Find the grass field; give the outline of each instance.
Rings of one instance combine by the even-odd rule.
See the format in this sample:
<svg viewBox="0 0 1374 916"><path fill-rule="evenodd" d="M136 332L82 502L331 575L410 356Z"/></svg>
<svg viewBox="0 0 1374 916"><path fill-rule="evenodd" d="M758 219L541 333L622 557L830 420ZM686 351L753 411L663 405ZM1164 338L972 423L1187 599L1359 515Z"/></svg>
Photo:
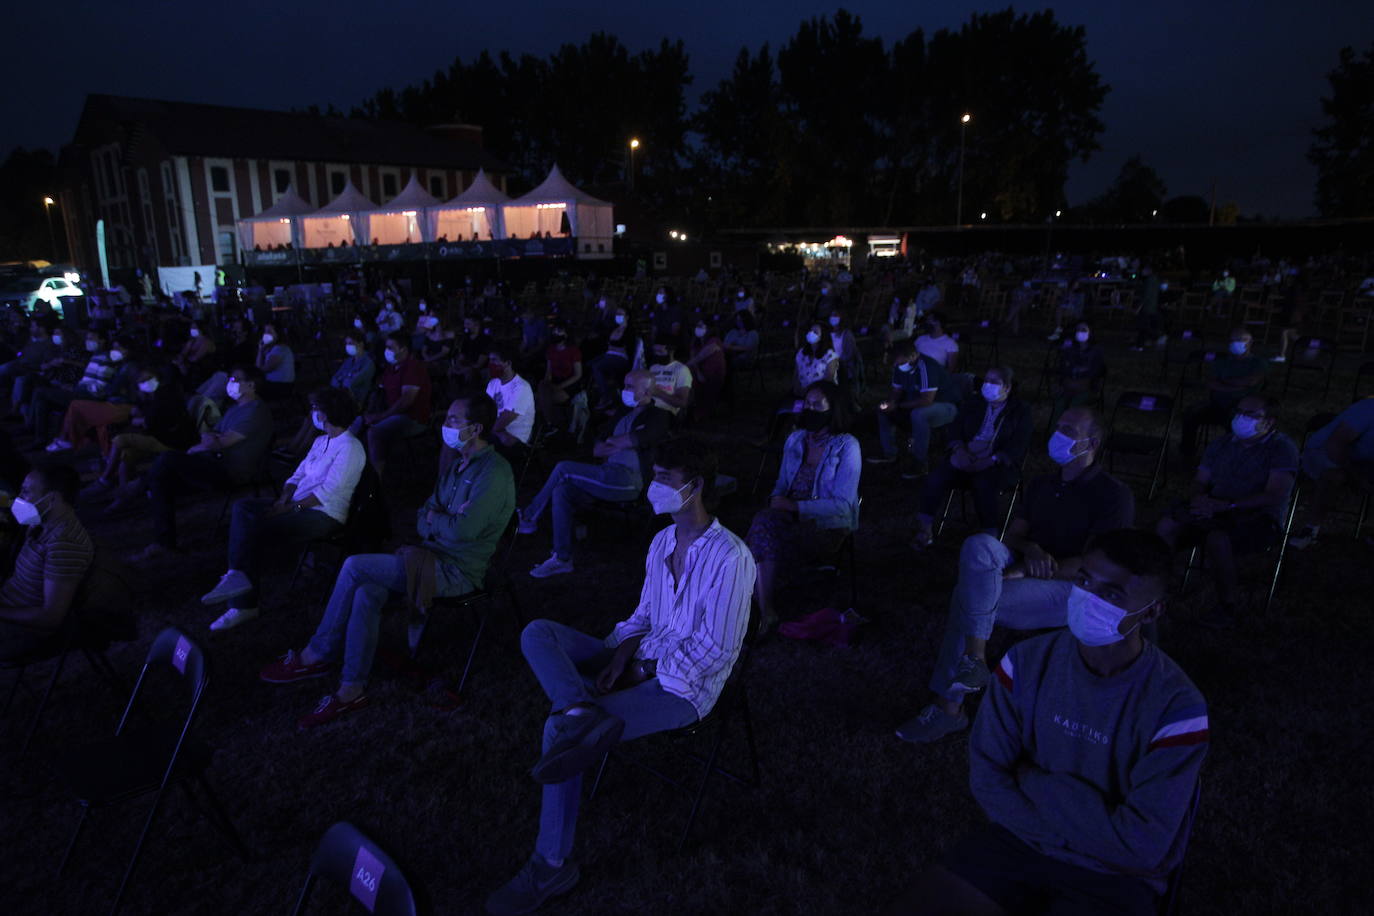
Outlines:
<svg viewBox="0 0 1374 916"><path fill-rule="evenodd" d="M917 490L888 467L865 468L859 549L859 610L872 620L856 647L835 651L775 639L757 651L748 682L764 777L757 790L718 781L687 852L673 852L687 801L635 770L612 769L599 797L584 807L576 853L584 869L580 887L547 910L565 914L874 913L982 815L967 788L967 738L918 749L894 738L892 729L926 702L924 687L941 632L961 528L923 557L906 548ZM223 542L200 542L220 505L212 498L182 511L189 556L140 575L139 640L114 648L110 658L131 681L153 634L168 623L183 626L212 653L215 675L198 731L219 750L211 778L258 856L245 865L176 799L154 829L125 908L130 914L289 912L318 836L336 819L353 820L391 849L441 913L477 913L486 894L509 877L529 855L537 825L538 788L529 778L546 703L500 621L481 653L465 705L449 713L379 664L369 710L304 735L293 724L326 689L325 682L275 688L257 680L259 666L308 637L320 614L319 586L308 598L284 599L286 564L270 580L264 617L224 634L205 629L218 611L197 602L223 569ZM1326 543L1292 556L1273 613L1249 615L1239 630L1219 634L1188 625L1209 599L1210 588L1172 604L1160 641L1200 687L1210 705L1211 749L1203 771L1203 800L1188 858L1182 905L1187 913L1368 913L1374 908L1367 869L1371 853L1371 702L1356 678L1371 638L1374 551L1350 539L1348 521ZM123 701L79 662L64 676L34 749L23 758L8 743L0 761L7 797L0 810L6 914L77 914L103 911L142 821L141 805L97 813L65 878L53 874L78 812L43 762L53 750L112 730ZM547 616L599 634L631 610L638 596L646 538L594 523L574 575L536 582L523 573L549 552L547 531L518 543L513 561L521 604L530 616ZM742 477L741 491L720 508L724 522L742 534L757 503L747 495L758 457L744 441L761 433L762 400L702 434L720 441L724 471ZM1111 338L1109 399L1126 386L1157 389L1158 356L1128 354L1121 337ZM397 460L388 474L400 533L432 482L432 465L411 474ZM1297 438L1308 415L1341 406L1351 379L1338 376L1331 399L1292 393L1283 405L1283 428ZM784 617L847 600L847 589L823 579L799 584L784 595ZM117 524L91 520L92 531L107 549L132 551L150 536L143 517ZM466 630L456 624L431 645L445 675L455 678L466 651ZM1003 353L1033 388L1044 345L1004 341ZM1137 513L1150 524L1192 473L1172 457L1169 489ZM339 895L321 894L319 912L344 912ZM397 646L404 637L394 614L382 643ZM1030 470L1048 466L1038 434ZM676 745L645 741L674 763ZM730 762L742 762L742 741L725 745ZM1048 408L1038 406L1036 430L1044 430Z"/></svg>

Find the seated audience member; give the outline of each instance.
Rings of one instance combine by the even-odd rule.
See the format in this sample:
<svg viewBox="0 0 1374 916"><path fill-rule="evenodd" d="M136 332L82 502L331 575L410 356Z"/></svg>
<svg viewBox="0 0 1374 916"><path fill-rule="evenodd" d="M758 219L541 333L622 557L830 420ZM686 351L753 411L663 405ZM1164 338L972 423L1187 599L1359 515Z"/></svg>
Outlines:
<svg viewBox="0 0 1374 916"><path fill-rule="evenodd" d="M1208 719L1204 698L1176 663L1142 636L1142 627L1162 616L1170 567L1168 547L1149 532L1117 529L1094 539L1068 586L1066 629L1017 643L1004 655L970 737L969 766L972 792L990 821L961 838L890 914L1000 913L1007 914L1075 913L1156 914L1169 877L1183 857L1189 810L1208 745Z"/></svg>
<svg viewBox="0 0 1374 916"><path fill-rule="evenodd" d="M263 325L259 348L255 358L255 365L264 376L263 391L258 394L263 399L275 401L289 397L294 390L295 374L294 354L290 346L284 341L274 325L270 323Z"/></svg>
<svg viewBox="0 0 1374 916"><path fill-rule="evenodd" d="M103 389L102 399L77 398L68 403L59 435L46 449L51 452L83 447L88 433L95 432L103 456L109 452L108 427L127 422L131 414L139 366L127 357L132 349L132 341L126 338L116 338L108 354L109 361L116 368Z"/></svg>
<svg viewBox="0 0 1374 916"><path fill-rule="evenodd" d="M524 450L530 443L534 429L536 409L532 385L516 373L517 348L512 344L493 343L487 362L490 378L486 385L486 393L496 405L498 413L488 441L511 462L518 456L522 459Z"/></svg>
<svg viewBox="0 0 1374 916"><path fill-rule="evenodd" d="M579 866L571 859L581 795L582 774L618 741L687 726L711 712L740 654L747 631L756 568L744 543L704 508L717 472L716 458L705 445L688 437L664 442L655 457L649 495L656 514L671 514L673 523L659 532L649 547L640 604L602 640L550 620L536 620L526 627L521 639L524 655L552 705L543 728L542 755L531 774L543 787L539 832L532 856L514 878L489 896L485 909L495 916L532 913L549 899L568 892L579 880Z"/></svg>
<svg viewBox="0 0 1374 916"><path fill-rule="evenodd" d="M1072 340L1065 341L1058 351L1058 389L1052 409L1056 416L1071 407L1087 405L1097 400L1107 371L1104 353L1093 338L1091 329L1087 322L1081 320L1075 327Z"/></svg>
<svg viewBox="0 0 1374 916"><path fill-rule="evenodd" d="M651 474L650 463L654 448L669 435L670 415L652 401L653 381L647 370L634 370L627 374L622 394L623 407L610 428L610 434L595 444L592 455L605 460L600 464L563 460L556 465L543 488L520 513L520 532L528 534L537 531L538 520L546 508L552 505L554 549L550 557L532 570L530 575L541 578L575 571L572 557L576 510L596 502L629 502L638 498Z"/></svg>
<svg viewBox="0 0 1374 916"><path fill-rule="evenodd" d="M68 406L77 399L102 399L106 397L119 369L124 368L127 372L120 380L121 394L128 395L127 375L128 363L116 364L110 357L104 333L92 330L84 334L84 352L87 358L80 376L67 384L55 381L47 383L35 382L40 376L30 376L16 380L16 389L22 386L32 390L27 403L20 407L37 441L48 441L52 413L57 412L64 414ZM48 447L49 452L69 449L71 444L55 440ZM60 341L61 332L54 332L53 339Z"/></svg>
<svg viewBox="0 0 1374 916"><path fill-rule="evenodd" d="M14 378L11 399L14 409L20 413L28 427L32 430L33 418L31 407L32 399L41 390L52 387L69 390L81 379L93 351L89 349L88 335L76 333L64 333L60 326L55 326L49 336L50 349L47 357L33 373L21 374ZM97 336L99 352L104 352L107 348L101 344L107 338L103 332ZM46 430L40 441L47 438Z"/></svg>
<svg viewBox="0 0 1374 916"><path fill-rule="evenodd" d="M389 335L401 333L404 322L404 318L391 299L386 299L382 308L376 315L377 327L382 334Z"/></svg>
<svg viewBox="0 0 1374 916"><path fill-rule="evenodd" d="M214 631L232 628L259 615L258 572L262 558L273 550L331 536L347 524L349 505L367 459L364 447L349 430L357 412L349 395L335 388L321 388L311 395L310 416L313 427L319 432L304 460L284 483L279 497L243 498L234 503L229 537L228 569L215 587L201 599L206 605L229 601L232 605L209 626Z"/></svg>
<svg viewBox="0 0 1374 916"><path fill-rule="evenodd" d="M37 466L27 474L9 511L16 522L24 528L23 540L9 576L0 585L0 660L9 660L38 648L59 629L94 558L94 544L73 510L80 482L76 471L64 465Z"/></svg>
<svg viewBox="0 0 1374 916"><path fill-rule="evenodd" d="M760 632L766 632L777 620L773 597L780 576L786 578L798 565L827 557L837 551L846 536L858 527L858 489L862 465L859 442L848 433L849 417L847 401L836 384L823 380L808 387L797 422L799 428L790 434L784 444L779 474L767 507L754 515L746 540L758 569L756 590L761 616Z"/></svg>
<svg viewBox="0 0 1374 916"><path fill-rule="evenodd" d="M345 357L331 378L330 386L347 394L355 407L355 412L365 404L372 389L376 371L376 367L366 349L364 335L355 330L345 335L344 340ZM303 420L298 430L285 447L285 452L291 456L304 456L319 433L308 414Z"/></svg>
<svg viewBox="0 0 1374 916"><path fill-rule="evenodd" d="M1264 374L1268 367L1268 361L1252 352L1252 334L1243 328L1236 328L1231 333L1227 351L1207 364L1207 403L1183 413L1180 453L1189 458L1196 454L1200 429L1204 424L1224 426L1229 423L1237 405L1241 399L1260 390Z"/></svg>
<svg viewBox="0 0 1374 916"><path fill-rule="evenodd" d="M916 307L916 314L918 318L936 310L943 303L943 291L940 285L934 277L929 277L913 300ZM906 336L911 336L910 329Z"/></svg>
<svg viewBox="0 0 1374 916"><path fill-rule="evenodd" d="M212 373L211 360L217 350L214 341L210 335L205 333L205 327L200 321L194 321L190 326L187 339L177 355L172 361L185 380L185 386L195 388Z"/></svg>
<svg viewBox="0 0 1374 916"><path fill-rule="evenodd" d="M1364 494L1374 493L1374 397L1366 397L1345 409L1334 419L1309 437L1301 456L1301 467L1306 474L1317 482L1315 505L1307 524L1293 534L1290 543L1294 548L1304 549L1317 538L1330 513L1341 490L1348 486L1358 487Z"/></svg>
<svg viewBox="0 0 1374 916"><path fill-rule="evenodd" d="M741 309L735 312L733 320L734 326L727 332L723 345L729 361L729 368L735 371L752 367L757 358L760 341L755 318L749 310Z"/></svg>
<svg viewBox="0 0 1374 916"><path fill-rule="evenodd" d="M630 323L630 314L626 306L616 308L611 318L612 326L608 331L605 351L589 363L592 380L598 395L597 410L604 410L617 406L616 401L625 374L632 368L639 340Z"/></svg>
<svg viewBox="0 0 1374 916"><path fill-rule="evenodd" d="M1105 473L1096 462L1103 440L1101 421L1091 409L1077 406L1062 414L1048 445L1049 456L1061 469L1030 479L1014 509L1014 517L1003 540L986 534L971 535L961 546L957 583L952 593L944 637L930 684L936 700L898 730L898 737L914 743L928 743L969 725L962 710L964 694L981 690L987 684L986 643L996 622L1020 630L1063 626L1070 583L1087 543L1095 535L1134 524L1134 498L1129 486Z"/></svg>
<svg viewBox="0 0 1374 916"><path fill-rule="evenodd" d="M916 465L904 477L914 478L925 472L932 430L949 424L958 416L958 383L934 358L918 353L914 342L906 341L894 347L894 363L890 396L880 403L877 416L881 455L869 458L870 463L889 463L897 460L898 448L895 431L899 428L910 433L910 453Z"/></svg>
<svg viewBox="0 0 1374 916"><path fill-rule="evenodd" d="M1013 372L1010 367L993 367L985 373L979 397L982 403L964 403L951 427L949 455L934 468L924 483L913 545L919 549L931 544L935 517L943 508L951 490L956 487L972 490L979 527L984 534L998 535L1000 525L998 499L1001 492L1014 486L1032 434L1030 407L1014 395Z"/></svg>
<svg viewBox="0 0 1374 916"><path fill-rule="evenodd" d="M915 340L916 351L923 356L927 356L951 373L957 371L959 355L959 342L946 333L943 326L943 315L935 310L926 314L923 319L924 327L923 331Z"/></svg>
<svg viewBox="0 0 1374 916"><path fill-rule="evenodd" d="M227 356L229 365L254 365L260 345L260 340L255 338L247 320L242 317L236 317L230 323L229 328Z"/></svg>
<svg viewBox="0 0 1374 916"><path fill-rule="evenodd" d="M693 377L690 369L677 358L681 347L676 337L661 335L654 339L648 360L648 369L654 381L653 398L655 405L675 416L690 403L692 396Z"/></svg>
<svg viewBox="0 0 1374 916"><path fill-rule="evenodd" d="M125 488L135 479L138 464L163 452L189 448L197 439L194 423L187 411L184 393L175 379L176 373L166 373L169 377L165 383L153 369L145 367L138 372L137 393L131 408L129 429L115 436L102 473L92 485L95 492L111 489L116 483Z"/></svg>
<svg viewBox="0 0 1374 916"><path fill-rule="evenodd" d="M44 364L59 354L61 348L53 345L51 335L58 323L47 316L32 318L29 323L29 339L14 359L0 365L0 384L7 382L12 383L19 378L38 373ZM16 410L20 407L20 402L13 402L12 407Z"/></svg>
<svg viewBox="0 0 1374 916"><path fill-rule="evenodd" d="M363 416L369 459L380 477L391 447L397 442L423 432L430 420L431 406L431 382L427 370L410 352L402 333L389 333L385 339L384 359L387 364L381 374L383 409Z"/></svg>
<svg viewBox="0 0 1374 916"><path fill-rule="evenodd" d="M853 392L856 399L863 391L863 362L857 339L845 313L841 311L834 311L827 317L832 343L840 362L840 379L845 388Z"/></svg>
<svg viewBox="0 0 1374 916"><path fill-rule="evenodd" d="M270 410L256 393L263 376L254 366L232 368L227 385L228 395L234 404L223 415L213 431L201 434L200 442L183 452L167 451L157 456L146 477L154 528L154 540L132 558L136 562L143 562L171 554L176 548L176 499L182 495L208 489L227 490L250 481L260 473L271 442L272 424Z"/></svg>
<svg viewBox="0 0 1374 916"><path fill-rule="evenodd" d="M705 319L699 319L694 328L694 335L689 345L689 358L686 364L692 372L694 393L693 398L693 411L698 420L705 419L718 402L726 382L727 366L725 352L718 333L709 326Z"/></svg>
<svg viewBox="0 0 1374 916"><path fill-rule="evenodd" d="M454 460L443 463L433 492L417 512L418 546L400 548L395 554L357 554L344 562L318 628L308 644L299 652L292 650L262 670L259 677L266 682L281 684L326 676L337 663L341 666L339 688L324 697L312 712L297 720L300 729L321 725L367 705L366 685L374 658L382 609L392 594L404 595L412 617L408 632L413 646L417 643L433 598L458 596L482 587L489 563L514 509L514 485L510 464L493 449L485 438L496 419L495 404L481 392L455 399L448 409L443 430L444 449L457 454Z"/></svg>
<svg viewBox="0 0 1374 916"><path fill-rule="evenodd" d="M1083 318L1086 302L1086 295L1079 280L1074 280L1069 286L1062 301L1056 306L1055 327L1053 331L1046 339L1051 342L1057 342L1061 338L1066 322L1071 319L1075 324Z"/></svg>
<svg viewBox="0 0 1374 916"><path fill-rule="evenodd" d="M684 333L683 312L677 301L676 293L670 287L660 286L655 292L655 305L650 314L654 338L670 337L674 340L681 340Z"/></svg>
<svg viewBox="0 0 1374 916"><path fill-rule="evenodd" d="M1162 320L1160 312L1160 293L1163 285L1150 264L1145 264L1141 269L1136 291L1136 337L1131 349L1138 352L1151 343L1162 348L1168 341L1167 335L1162 334Z"/></svg>
<svg viewBox="0 0 1374 916"><path fill-rule="evenodd" d="M1231 434L1209 444L1196 475L1193 496L1159 521L1156 530L1173 548L1203 546L1206 564L1212 571L1218 594L1218 606L1198 623L1219 628L1234 625L1239 591L1235 558L1274 547L1280 537L1289 498L1300 466L1295 442L1276 429L1276 404L1261 395L1250 395L1239 402L1231 422Z"/></svg>
<svg viewBox="0 0 1374 916"><path fill-rule="evenodd" d="M442 372L445 362L453 356L457 343L456 336L452 330L444 328L439 317L432 313L422 313L417 320L417 325L422 331L413 338L418 340L417 355L429 367Z"/></svg>
<svg viewBox="0 0 1374 916"><path fill-rule="evenodd" d="M838 384L840 360L827 326L817 323L810 326L805 333L804 343L800 345L795 357L795 370L792 394L799 399L814 382L824 380Z"/></svg>
<svg viewBox="0 0 1374 916"><path fill-rule="evenodd" d="M566 426L566 404L583 388L583 369L581 349L570 341L567 326L559 320L551 324L551 340L545 352L546 371L537 385L536 400L538 412L548 424L558 428Z"/></svg>

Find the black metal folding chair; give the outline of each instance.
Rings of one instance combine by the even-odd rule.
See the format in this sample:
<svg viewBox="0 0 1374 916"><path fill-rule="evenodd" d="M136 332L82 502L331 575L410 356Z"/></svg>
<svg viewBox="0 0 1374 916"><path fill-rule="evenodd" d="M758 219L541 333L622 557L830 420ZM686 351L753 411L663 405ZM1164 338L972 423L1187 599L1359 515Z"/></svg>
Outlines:
<svg viewBox="0 0 1374 916"><path fill-rule="evenodd" d="M217 540L223 528L231 506L234 501L247 495L250 490L253 497L261 497L264 488L272 495L277 495L281 490L271 472L272 457L269 449L263 456L252 478L225 491L223 501L214 526L210 534L210 541Z"/></svg>
<svg viewBox="0 0 1374 916"><path fill-rule="evenodd" d="M1181 371L1199 359L1195 354L1206 350L1205 335L1203 328L1199 326L1178 328L1167 336L1166 343L1161 353L1161 366L1160 379L1161 383L1166 382L1172 366L1179 366Z"/></svg>
<svg viewBox="0 0 1374 916"><path fill-rule="evenodd" d="M343 562L349 555L378 551L389 535L389 522L380 480L371 462L365 462L358 481L351 496L347 519L342 529L327 537L310 540L302 546L288 586L288 594L294 593L297 581L308 557L317 565L322 550L333 549L337 555L331 574L325 581L332 583L336 579Z"/></svg>
<svg viewBox="0 0 1374 916"><path fill-rule="evenodd" d="M1320 376L1322 384L1321 390L1323 398L1329 393L1333 372L1336 354L1335 342L1327 338L1310 336L1297 338L1287 356L1282 393L1286 395L1294 373L1310 374L1315 373Z"/></svg>
<svg viewBox="0 0 1374 916"><path fill-rule="evenodd" d="M1160 483L1167 483L1167 451L1175 410L1175 399L1167 395L1127 390L1119 396L1109 422L1105 448L1108 454L1108 469L1115 474L1117 455L1129 455L1153 460L1146 501L1152 500ZM1118 428L1119 421L1124 419L1123 412L1147 423L1153 422L1156 432L1127 432ZM1163 427L1159 427L1158 418L1163 415Z"/></svg>
<svg viewBox="0 0 1374 916"><path fill-rule="evenodd" d="M245 861L251 855L204 776L212 756L208 748L189 736L209 680L209 661L202 649L179 629L168 627L155 638L113 737L72 751L53 760L55 773L71 790L83 810L57 871L64 872L91 811L151 794L154 798L109 912L117 913L167 791L173 784L181 787L189 800ZM183 718L131 727L130 722L151 668L170 668L190 691L189 704Z"/></svg>
<svg viewBox="0 0 1374 916"><path fill-rule="evenodd" d="M411 884L393 858L365 834L348 822L340 821L331 826L324 834L314 853L306 879L292 916L304 915L315 885L321 880L346 890L366 910L377 916L417 916L428 911L421 896Z"/></svg>
<svg viewBox="0 0 1374 916"><path fill-rule="evenodd" d="M1273 568L1268 578L1268 589L1264 609L1265 613L1269 613L1274 600L1289 547L1293 524L1300 497L1301 476L1294 483L1284 514L1278 542L1265 552L1274 556ZM1184 570L1180 591L1186 592L1192 574L1206 568L1205 544L1198 543L1190 550Z"/></svg>
<svg viewBox="0 0 1374 916"><path fill-rule="evenodd" d="M933 527L932 534L934 539L938 539L942 532L948 518L956 492L960 498L961 519L967 524L969 514L967 499L971 491L967 485L956 485L951 487L939 517ZM1004 536L1010 521L1014 505L1021 492L1024 457L1022 467L1018 469L1016 478L1012 486L999 491L999 497L1009 494L1005 511L1002 516L999 537Z"/></svg>
<svg viewBox="0 0 1374 916"><path fill-rule="evenodd" d="M1351 401L1352 403L1361 399L1361 389L1365 379L1370 378L1374 378L1374 361L1366 361L1361 364L1357 371L1352 385L1351 394Z"/></svg>

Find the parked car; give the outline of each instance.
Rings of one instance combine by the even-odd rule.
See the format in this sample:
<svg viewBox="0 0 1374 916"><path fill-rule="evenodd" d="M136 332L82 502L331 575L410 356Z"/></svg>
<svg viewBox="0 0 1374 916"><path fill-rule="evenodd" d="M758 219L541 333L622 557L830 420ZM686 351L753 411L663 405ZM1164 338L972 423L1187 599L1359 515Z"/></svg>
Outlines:
<svg viewBox="0 0 1374 916"><path fill-rule="evenodd" d="M83 290L73 282L63 277L49 276L21 278L13 282L0 291L0 307L16 307L21 309L27 314L31 314L39 301L46 302L57 315L61 316L63 311L62 299L85 295Z"/></svg>

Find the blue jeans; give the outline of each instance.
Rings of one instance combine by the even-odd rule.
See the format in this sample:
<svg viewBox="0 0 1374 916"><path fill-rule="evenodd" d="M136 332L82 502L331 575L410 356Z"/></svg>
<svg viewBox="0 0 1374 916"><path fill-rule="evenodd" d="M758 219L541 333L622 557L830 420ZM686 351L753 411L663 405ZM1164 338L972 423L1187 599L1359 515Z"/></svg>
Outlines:
<svg viewBox="0 0 1374 916"><path fill-rule="evenodd" d="M624 465L611 462L598 465L571 461L560 461L553 470L547 482L526 508L523 518L536 521L551 501L553 508L553 535L555 555L566 562L572 558L576 511L598 500L610 502L633 501L639 496L642 486L639 474Z"/></svg>
<svg viewBox="0 0 1374 916"><path fill-rule="evenodd" d="M931 430L951 423L959 413L955 404L937 401L927 406L914 408L910 411L909 418L896 419L891 411L879 411L878 416L879 437L883 454L888 457L895 457L898 452L893 428L899 424L904 425L903 420L908 420L911 434L911 456L922 463L927 460Z"/></svg>
<svg viewBox="0 0 1374 916"><path fill-rule="evenodd" d="M271 516L265 516L266 510L275 503L274 498L241 498L233 504L231 525L229 533L228 566L245 574L255 587L253 591L236 600L237 607L252 608L259 606L257 590L259 565L264 553L330 536L342 528L340 522L318 509L286 512Z"/></svg>
<svg viewBox="0 0 1374 916"><path fill-rule="evenodd" d="M622 742L648 734L683 727L697 720L697 712L689 701L663 690L656 677L624 690L599 696L594 693L594 679L615 653L605 642L556 622L541 619L531 622L520 636L523 654L552 705L551 712L559 712L576 703L590 703L625 722ZM580 804L582 776L578 775L564 782L544 786L536 851L547 860L565 860L571 852ZM546 753L552 744L553 729L551 717L544 725L542 747Z"/></svg>
<svg viewBox="0 0 1374 916"><path fill-rule="evenodd" d="M1072 586L1068 580L1029 578L1003 579L1004 570L1015 561L1014 553L996 538L986 534L977 534L967 538L961 547L958 578L951 598L946 630L930 685L932 691L951 700L960 698L963 692L950 690L968 637L988 639L996 622L1014 629L1028 630L1066 626L1067 620L1067 600Z"/></svg>
<svg viewBox="0 0 1374 916"><path fill-rule="evenodd" d="M403 594L406 589L406 576L402 560L393 554L359 554L348 558L342 566L322 619L309 644L310 651L319 658L333 662L342 661L341 683L349 685L364 685L367 681L375 654L382 609L392 593ZM438 561L436 565L435 596L446 597L464 594L474 589L455 568Z"/></svg>

